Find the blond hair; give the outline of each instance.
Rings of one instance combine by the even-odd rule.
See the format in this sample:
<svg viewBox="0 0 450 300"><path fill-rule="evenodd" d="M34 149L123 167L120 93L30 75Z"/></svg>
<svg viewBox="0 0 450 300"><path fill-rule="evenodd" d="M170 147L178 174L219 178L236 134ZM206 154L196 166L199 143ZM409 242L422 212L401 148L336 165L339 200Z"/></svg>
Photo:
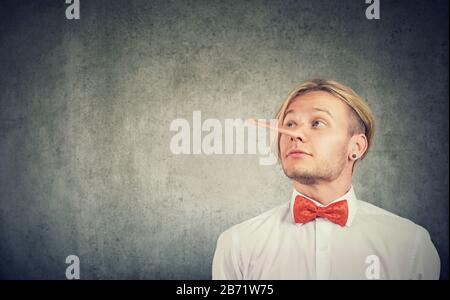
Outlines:
<svg viewBox="0 0 450 300"><path fill-rule="evenodd" d="M348 131L350 137L356 134L364 133L368 143L367 149L360 159L362 160L365 157L374 141L375 129L375 118L368 104L351 88L336 81L318 78L305 81L296 86L292 92L287 96L277 113L276 118L279 124L283 124L286 110L289 105L297 96L302 95L308 92L317 91L325 91L345 102L348 106L352 117L352 121ZM275 150L279 160L280 158L279 139L280 135L279 133L276 139L276 148Z"/></svg>

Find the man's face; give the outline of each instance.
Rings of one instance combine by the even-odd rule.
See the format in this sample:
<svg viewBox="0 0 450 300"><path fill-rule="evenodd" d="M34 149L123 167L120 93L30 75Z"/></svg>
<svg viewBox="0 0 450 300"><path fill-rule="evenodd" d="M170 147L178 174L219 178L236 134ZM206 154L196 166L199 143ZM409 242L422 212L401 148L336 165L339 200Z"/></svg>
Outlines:
<svg viewBox="0 0 450 300"><path fill-rule="evenodd" d="M286 110L283 126L298 130L298 137L296 138L284 134L280 135L280 153L282 165L286 176L303 184L313 184L319 181L332 181L340 176L349 163L348 158L349 137L348 130L350 123L350 113L346 103L326 92L320 91L312 91L296 97L290 104ZM304 152L308 154L292 152L293 150Z"/></svg>

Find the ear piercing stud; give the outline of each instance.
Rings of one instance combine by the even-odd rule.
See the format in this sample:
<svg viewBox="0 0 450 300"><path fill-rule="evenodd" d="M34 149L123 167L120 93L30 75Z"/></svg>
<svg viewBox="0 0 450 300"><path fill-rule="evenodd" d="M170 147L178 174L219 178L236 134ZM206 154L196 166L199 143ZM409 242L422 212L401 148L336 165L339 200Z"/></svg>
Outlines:
<svg viewBox="0 0 450 300"><path fill-rule="evenodd" d="M352 158L355 159L356 159L357 155L356 154L352 154Z"/></svg>

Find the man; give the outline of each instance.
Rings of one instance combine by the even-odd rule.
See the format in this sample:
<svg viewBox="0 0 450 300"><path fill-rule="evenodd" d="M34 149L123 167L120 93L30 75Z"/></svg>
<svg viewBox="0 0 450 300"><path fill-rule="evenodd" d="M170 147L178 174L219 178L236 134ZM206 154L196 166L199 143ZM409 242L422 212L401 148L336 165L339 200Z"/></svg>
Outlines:
<svg viewBox="0 0 450 300"><path fill-rule="evenodd" d="M364 158L373 142L375 128L373 115L369 107L352 89L337 82L323 79L313 79L305 82L296 87L285 100L277 115L279 130L276 150L285 174L293 182L293 193L289 201L262 214L228 229L219 236L213 262L212 279L438 279L440 271L439 257L427 231L423 228L406 219L358 199L352 185L353 170L357 161Z"/></svg>

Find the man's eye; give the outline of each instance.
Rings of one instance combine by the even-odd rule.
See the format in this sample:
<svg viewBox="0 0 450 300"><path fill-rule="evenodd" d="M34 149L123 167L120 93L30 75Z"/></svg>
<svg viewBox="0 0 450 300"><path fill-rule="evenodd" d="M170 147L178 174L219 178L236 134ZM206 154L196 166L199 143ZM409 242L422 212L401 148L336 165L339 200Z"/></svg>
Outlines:
<svg viewBox="0 0 450 300"><path fill-rule="evenodd" d="M318 127L316 125L319 123L325 124L323 122L319 120L314 120L316 121L313 121L312 125L313 123L313 127Z"/></svg>

